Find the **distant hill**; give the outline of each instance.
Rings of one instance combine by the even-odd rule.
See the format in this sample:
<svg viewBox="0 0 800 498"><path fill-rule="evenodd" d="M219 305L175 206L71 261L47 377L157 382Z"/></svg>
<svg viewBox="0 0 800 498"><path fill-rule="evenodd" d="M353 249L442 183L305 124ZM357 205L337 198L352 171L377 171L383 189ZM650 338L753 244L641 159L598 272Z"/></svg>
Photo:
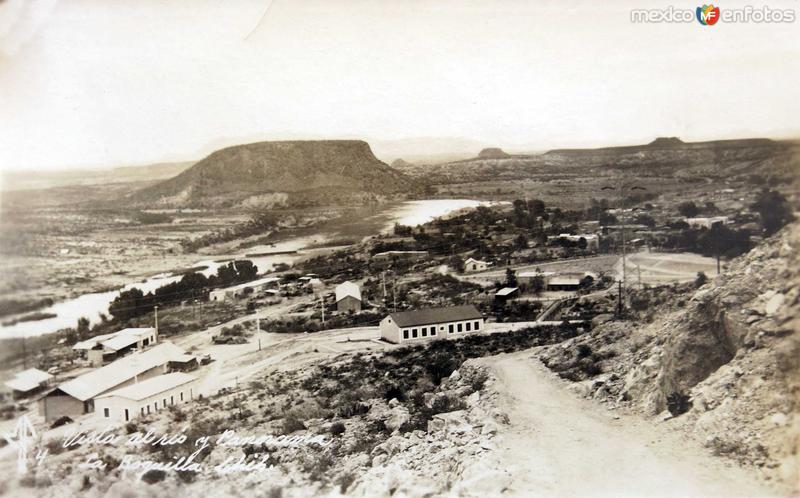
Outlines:
<svg viewBox="0 0 800 498"><path fill-rule="evenodd" d="M512 157L510 155L499 148L484 148L479 152L478 157L480 159L502 159Z"/></svg>
<svg viewBox="0 0 800 498"><path fill-rule="evenodd" d="M33 171L12 171L4 172L0 184L2 190L11 191L56 188L54 187L86 186L116 183L149 182L170 178L189 168L195 161L190 162L160 163L148 165L119 167L108 169L79 169L60 171L37 170Z"/></svg>
<svg viewBox="0 0 800 498"><path fill-rule="evenodd" d="M285 141L263 142L229 147L216 151L181 174L135 193L130 198L131 202L168 206L216 206L257 205L259 198L268 203L281 199L285 202L305 204L319 204L375 196L407 192L416 188L416 183L408 177L377 159L366 142L354 140L326 140L322 141Z"/></svg>
<svg viewBox="0 0 800 498"><path fill-rule="evenodd" d="M392 162L390 166L395 169L400 170L414 166L414 164L410 162L406 161L401 158L398 158Z"/></svg>
<svg viewBox="0 0 800 498"><path fill-rule="evenodd" d="M544 155L557 155L561 154L572 155L598 155L602 154L613 155L652 151L658 149L681 150L701 150L705 149L712 150L752 148L760 149L777 147L780 143L767 139L750 139L724 140L701 142L684 142L676 137L660 137L648 144L643 145L623 146L588 149L557 149L548 151Z"/></svg>
<svg viewBox="0 0 800 498"><path fill-rule="evenodd" d="M786 176L791 173L794 152L792 143L760 138L698 142L685 142L676 137L660 137L647 144L586 149L558 149L539 154L508 154L497 148L484 149L477 157L405 170L429 183L439 184L530 179L544 180L587 175L591 177L614 174L620 170L640 176L671 178L675 177L704 178L757 174Z"/></svg>

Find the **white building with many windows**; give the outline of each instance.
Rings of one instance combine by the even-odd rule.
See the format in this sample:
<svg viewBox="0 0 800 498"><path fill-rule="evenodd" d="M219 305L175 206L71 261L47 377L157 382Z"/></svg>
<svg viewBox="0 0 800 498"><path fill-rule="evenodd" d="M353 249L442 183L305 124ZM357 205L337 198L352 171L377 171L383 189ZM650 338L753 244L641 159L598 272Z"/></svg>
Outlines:
<svg viewBox="0 0 800 498"><path fill-rule="evenodd" d="M381 338L387 341L398 344L408 342L438 339L482 331L484 327L484 318L478 309L471 305L425 309L391 313L380 322Z"/></svg>
<svg viewBox="0 0 800 498"><path fill-rule="evenodd" d="M150 378L141 382L118 389L99 396L95 400L96 415L103 420L114 422L126 422L136 417L154 413L170 406L187 403L197 396L197 377L184 373L176 372Z"/></svg>

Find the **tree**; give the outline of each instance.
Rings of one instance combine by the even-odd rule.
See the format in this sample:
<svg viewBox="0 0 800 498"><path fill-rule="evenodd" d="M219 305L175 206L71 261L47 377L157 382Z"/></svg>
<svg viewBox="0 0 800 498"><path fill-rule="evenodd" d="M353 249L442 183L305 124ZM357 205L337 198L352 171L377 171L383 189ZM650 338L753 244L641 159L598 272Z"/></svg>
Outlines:
<svg viewBox="0 0 800 498"><path fill-rule="evenodd" d="M537 295L541 293L545 289L545 284L543 276L537 275L531 279L530 284L530 289L533 293Z"/></svg>
<svg viewBox="0 0 800 498"><path fill-rule="evenodd" d="M77 332L81 337L89 332L90 322L88 318L82 316L78 319L77 324Z"/></svg>
<svg viewBox="0 0 800 498"><path fill-rule="evenodd" d="M112 302L109 307L109 312L116 320L123 321L128 320L139 315L152 311L154 305L151 293L146 296L140 289L134 287L128 290L122 291Z"/></svg>
<svg viewBox="0 0 800 498"><path fill-rule="evenodd" d="M682 203L678 205L678 211L682 216L690 218L698 216L699 210L696 204L692 201L688 201Z"/></svg>
<svg viewBox="0 0 800 498"><path fill-rule="evenodd" d="M514 240L514 247L518 250L526 249L528 246L528 238L524 233L520 233Z"/></svg>
<svg viewBox="0 0 800 498"><path fill-rule="evenodd" d="M449 267L459 273L463 273L465 268L464 260L460 256L456 255L451 257L448 264Z"/></svg>
<svg viewBox="0 0 800 498"><path fill-rule="evenodd" d="M506 273L506 278L505 285L508 287L517 287L518 285L518 281L517 279L515 270L511 269L512 268L507 268Z"/></svg>
<svg viewBox="0 0 800 498"><path fill-rule="evenodd" d="M585 237L580 237L577 242L577 246L580 250L585 251L588 245L588 243Z"/></svg>
<svg viewBox="0 0 800 498"><path fill-rule="evenodd" d="M598 217L599 224L602 226L612 225L618 222L616 217L612 214L604 210Z"/></svg>
<svg viewBox="0 0 800 498"><path fill-rule="evenodd" d="M793 219L792 209L785 197L780 192L769 189L765 189L760 192L751 208L759 213L763 230L767 236L771 235L779 230Z"/></svg>

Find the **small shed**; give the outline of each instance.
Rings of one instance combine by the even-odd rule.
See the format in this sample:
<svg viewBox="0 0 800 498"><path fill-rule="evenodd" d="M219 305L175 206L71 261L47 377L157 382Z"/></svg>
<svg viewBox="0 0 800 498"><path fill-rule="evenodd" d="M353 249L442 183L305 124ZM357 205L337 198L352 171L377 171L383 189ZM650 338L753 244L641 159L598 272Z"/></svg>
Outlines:
<svg viewBox="0 0 800 498"><path fill-rule="evenodd" d="M341 312L352 311L357 312L361 310L362 304L362 299L360 287L356 284L350 281L346 281L335 288L335 292L337 311Z"/></svg>
<svg viewBox="0 0 800 498"><path fill-rule="evenodd" d="M505 287L495 292L495 300L501 302L505 302L512 299L519 297L520 292L518 287Z"/></svg>

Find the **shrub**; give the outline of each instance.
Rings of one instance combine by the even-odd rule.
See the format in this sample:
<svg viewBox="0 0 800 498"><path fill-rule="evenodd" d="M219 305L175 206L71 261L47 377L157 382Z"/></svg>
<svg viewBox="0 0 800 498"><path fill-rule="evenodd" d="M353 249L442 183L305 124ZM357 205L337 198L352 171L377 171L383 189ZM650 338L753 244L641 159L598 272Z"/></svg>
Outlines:
<svg viewBox="0 0 800 498"><path fill-rule="evenodd" d="M591 347L585 344L579 344L577 347L577 354L578 358L584 358L589 357L592 353Z"/></svg>
<svg viewBox="0 0 800 498"><path fill-rule="evenodd" d="M332 424L329 430L331 435L336 436L343 434L346 430L345 425L341 422L334 422L336 423Z"/></svg>
<svg viewBox="0 0 800 498"><path fill-rule="evenodd" d="M308 429L304 423L304 422L295 417L290 415L284 418L282 425L282 434L287 435L300 430Z"/></svg>
<svg viewBox="0 0 800 498"><path fill-rule="evenodd" d="M705 273L701 271L697 273L697 276L695 280L695 287L699 288L708 282L708 278Z"/></svg>
<svg viewBox="0 0 800 498"><path fill-rule="evenodd" d="M672 416L678 416L688 411L693 406L689 395L682 392L673 392L667 396L667 407Z"/></svg>
<svg viewBox="0 0 800 498"><path fill-rule="evenodd" d="M149 484L154 484L163 481L166 477L166 472L162 470L153 469L146 472L142 475L141 480Z"/></svg>

